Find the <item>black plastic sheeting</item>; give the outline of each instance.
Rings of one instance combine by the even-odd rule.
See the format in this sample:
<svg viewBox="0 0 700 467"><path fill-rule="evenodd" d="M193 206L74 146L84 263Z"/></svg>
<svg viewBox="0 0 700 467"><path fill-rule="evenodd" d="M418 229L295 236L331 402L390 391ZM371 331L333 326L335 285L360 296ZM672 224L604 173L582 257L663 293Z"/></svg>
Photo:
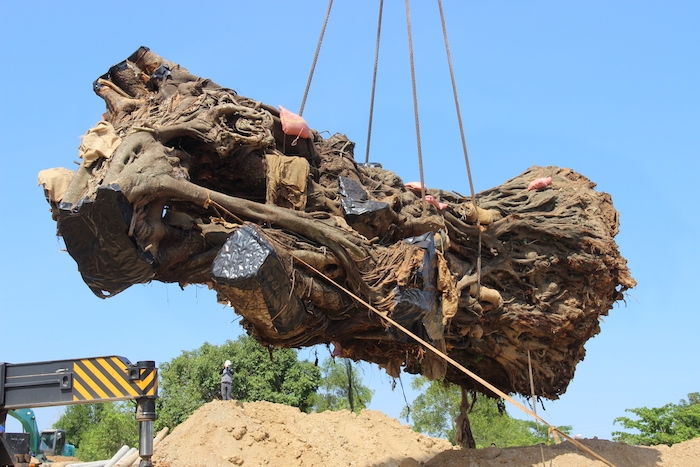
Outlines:
<svg viewBox="0 0 700 467"><path fill-rule="evenodd" d="M124 60L116 64L111 67L108 72L102 75L96 80L93 83L93 89L96 93L103 85L99 81L100 79L108 81L112 79L112 74L120 72L126 70L128 67L127 61Z"/></svg>
<svg viewBox="0 0 700 467"><path fill-rule="evenodd" d="M147 86L149 90L153 91L157 91L159 87L159 83L168 79L172 79L172 75L169 67L165 64L161 64L153 73L150 77Z"/></svg>
<svg viewBox="0 0 700 467"><path fill-rule="evenodd" d="M392 212L388 203L371 200L361 184L351 179L341 176L338 180L338 187L345 219L351 227L370 240L375 236L385 234L389 225L391 224L393 212Z"/></svg>
<svg viewBox="0 0 700 467"><path fill-rule="evenodd" d="M244 316L255 325L262 326L262 331L271 324L279 334L286 334L304 325L307 315L305 306L293 291L292 283L272 245L268 242L257 228L251 225L246 225L231 235L219 252L212 265L212 277L216 285L216 290L227 298L238 312Z"/></svg>
<svg viewBox="0 0 700 467"><path fill-rule="evenodd" d="M382 202L369 200L368 194L360 184L354 180L342 176L338 178L339 192L342 196L341 201L345 216L349 223L353 223L368 215L382 210L389 209L389 204Z"/></svg>
<svg viewBox="0 0 700 467"><path fill-rule="evenodd" d="M443 338L444 329L441 311L438 304L438 292L436 288L436 273L437 261L434 242L434 237L431 231L420 236L403 239L407 243L412 244L424 249L424 257L419 273L416 277L416 283L409 287L396 287L394 291L395 297L394 307L391 317L407 329L423 339L432 343ZM413 342L413 339L395 327L391 327L389 331L401 342Z"/></svg>
<svg viewBox="0 0 700 467"><path fill-rule="evenodd" d="M129 202L116 184L99 187L94 200L84 198L75 205L64 203L59 204L58 230L63 239L69 253L76 262L84 281L97 297L106 298L115 295L134 284L150 282L155 273L152 255L142 252L133 238L128 235L132 212Z"/></svg>

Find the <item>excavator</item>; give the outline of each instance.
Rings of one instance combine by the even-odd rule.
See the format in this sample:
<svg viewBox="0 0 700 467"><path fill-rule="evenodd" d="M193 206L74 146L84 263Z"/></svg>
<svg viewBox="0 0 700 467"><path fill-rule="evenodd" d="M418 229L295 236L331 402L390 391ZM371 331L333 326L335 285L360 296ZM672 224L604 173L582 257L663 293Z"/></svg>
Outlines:
<svg viewBox="0 0 700 467"><path fill-rule="evenodd" d="M61 360L13 364L0 361L0 425L4 426L8 414L29 425L23 427L29 433L6 433L0 436L0 467L33 467L42 462L35 457L44 449L44 454L64 454L65 433L57 430L47 430L32 439L31 433L38 431L30 408L136 400L136 419L139 424L139 454L141 458L139 467L152 467L153 441L153 427L156 417L155 404L157 397L158 382L157 369L154 361L139 361L133 365L127 358L117 356L83 358L74 360Z"/></svg>
<svg viewBox="0 0 700 467"><path fill-rule="evenodd" d="M67 456L75 456L75 446L66 442L66 432L63 430L45 430L39 431L35 415L33 410L28 407L23 409L9 410L8 414L19 421L25 433L29 435L29 451L37 458L46 462L46 456L56 455ZM10 439L21 438L19 433L9 433Z"/></svg>

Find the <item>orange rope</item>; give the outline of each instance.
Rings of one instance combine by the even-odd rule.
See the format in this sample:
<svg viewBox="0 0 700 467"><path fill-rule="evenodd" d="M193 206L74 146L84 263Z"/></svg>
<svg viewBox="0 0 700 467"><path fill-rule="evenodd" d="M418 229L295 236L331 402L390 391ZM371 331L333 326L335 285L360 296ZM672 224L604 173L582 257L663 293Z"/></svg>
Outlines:
<svg viewBox="0 0 700 467"><path fill-rule="evenodd" d="M540 417L535 413L490 383L480 377L450 357L415 334L364 300L330 278L317 269L296 256L292 255L294 259L302 264L332 284L381 317L425 347L441 357L445 360L464 373L493 392L509 402L522 411L531 416L536 420L550 427L553 432L557 433L573 443L579 448L587 452L606 464L611 467L616 467L611 463L569 435L561 431Z"/></svg>

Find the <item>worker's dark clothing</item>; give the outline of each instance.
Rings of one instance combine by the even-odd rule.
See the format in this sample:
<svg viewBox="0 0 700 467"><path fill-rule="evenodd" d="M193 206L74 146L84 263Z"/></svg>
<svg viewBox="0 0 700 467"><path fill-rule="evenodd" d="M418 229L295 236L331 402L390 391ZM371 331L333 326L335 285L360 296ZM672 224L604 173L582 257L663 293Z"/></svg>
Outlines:
<svg viewBox="0 0 700 467"><path fill-rule="evenodd" d="M226 367L222 370L221 377L221 392L222 400L231 400L232 376L232 371L230 367Z"/></svg>

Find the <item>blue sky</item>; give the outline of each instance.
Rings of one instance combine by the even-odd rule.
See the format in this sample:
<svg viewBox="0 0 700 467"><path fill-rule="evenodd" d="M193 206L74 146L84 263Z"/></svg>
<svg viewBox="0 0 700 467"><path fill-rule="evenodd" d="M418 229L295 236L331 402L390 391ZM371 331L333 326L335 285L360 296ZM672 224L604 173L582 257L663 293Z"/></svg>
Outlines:
<svg viewBox="0 0 700 467"><path fill-rule="evenodd" d="M565 395L537 410L550 424L573 425L574 433L610 439L613 418L625 415L625 408L660 406L700 390L700 309L696 303L699 223L695 205L700 146L700 6L697 2L626 1L532 2L443 0L476 191L498 185L533 165L570 167L596 182L599 190L610 193L622 220L617 242L639 284L601 323L602 332L586 344L587 353ZM3 338L0 360L13 363L117 354L133 360L164 362L207 341L217 345L242 333L233 311L218 304L208 289L155 283L133 287L110 300L98 300L83 283L72 259L64 251L36 178L41 169L62 166L74 169L80 135L100 120L105 104L91 90L92 81L142 45L199 75L266 103L298 110L327 4L325 0L193 2L0 2L0 158L0 199L5 207L4 228L0 229L0 328ZM335 0L304 115L313 129L344 133L357 143L356 160L364 160L378 1ZM436 2L414 0L411 5L425 178L428 186L469 193ZM385 1L371 156L406 181L419 179L403 1ZM371 407L398 418L404 399L385 374L364 364L365 381L376 391ZM37 411L40 428L48 428L61 411L57 408ZM312 350L301 350L302 357L313 358Z"/></svg>

